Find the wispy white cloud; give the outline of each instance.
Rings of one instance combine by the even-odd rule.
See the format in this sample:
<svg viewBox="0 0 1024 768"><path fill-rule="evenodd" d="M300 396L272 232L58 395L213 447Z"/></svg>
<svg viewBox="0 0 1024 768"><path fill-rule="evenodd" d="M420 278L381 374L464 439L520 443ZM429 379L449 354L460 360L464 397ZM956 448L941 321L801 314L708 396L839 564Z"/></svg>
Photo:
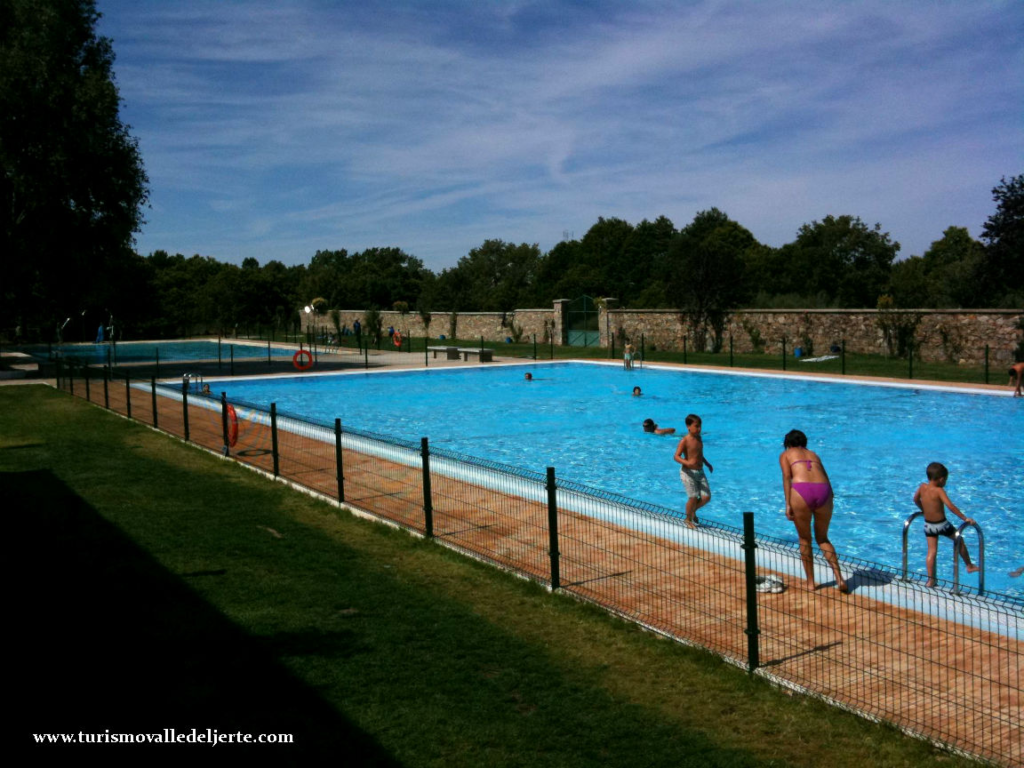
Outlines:
<svg viewBox="0 0 1024 768"><path fill-rule="evenodd" d="M989 191L1002 176L1020 172L1023 63L1018 35L1024 7L1012 2L948 3L920 2L644 2L635 4L370 2L359 3L100 0L101 32L113 37L126 118L138 136L153 187L149 222L139 239L140 250L195 251L237 261L248 255L304 263L317 248L400 246L439 270L491 236L551 248L567 229L580 237L599 215L637 220L666 214L681 227L699 210L717 205L771 245L790 241L800 225L833 212L881 222L909 253L919 253L950 224L969 226L976 235L992 207Z"/></svg>

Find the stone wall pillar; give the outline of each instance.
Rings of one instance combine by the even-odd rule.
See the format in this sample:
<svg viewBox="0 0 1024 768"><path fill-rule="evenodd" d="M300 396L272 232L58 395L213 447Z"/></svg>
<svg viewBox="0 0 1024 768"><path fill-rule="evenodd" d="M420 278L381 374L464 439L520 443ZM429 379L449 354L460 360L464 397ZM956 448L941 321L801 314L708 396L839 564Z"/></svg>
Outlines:
<svg viewBox="0 0 1024 768"><path fill-rule="evenodd" d="M554 301L553 308L553 318L554 327L552 332L555 345L562 346L566 344L566 316L567 310L570 300L566 299L559 299Z"/></svg>
<svg viewBox="0 0 1024 768"><path fill-rule="evenodd" d="M617 298L605 297L596 302L598 307L599 345L606 348L610 347L616 328L612 322L611 313L615 311L618 307L619 302Z"/></svg>

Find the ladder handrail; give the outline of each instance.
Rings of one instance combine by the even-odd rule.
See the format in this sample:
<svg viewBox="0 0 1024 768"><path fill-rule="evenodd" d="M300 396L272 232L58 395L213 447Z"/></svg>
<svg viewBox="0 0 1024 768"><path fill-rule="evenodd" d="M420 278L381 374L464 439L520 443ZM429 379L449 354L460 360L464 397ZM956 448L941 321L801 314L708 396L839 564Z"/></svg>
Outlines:
<svg viewBox="0 0 1024 768"><path fill-rule="evenodd" d="M908 532L910 525L914 519L925 514L920 510L911 514L904 522L902 534L902 580L905 581L908 579Z"/></svg>
<svg viewBox="0 0 1024 768"><path fill-rule="evenodd" d="M984 594L984 538L982 528L976 523L963 522L959 527L953 537L953 555L954 559L953 570L953 594L960 594L959 579L959 549L964 530L970 527L976 529L979 540L979 548L977 561L979 578L978 595ZM902 581L908 580L908 533L911 523L918 517L924 515L923 511L918 510L907 517L903 525L902 538Z"/></svg>
<svg viewBox="0 0 1024 768"><path fill-rule="evenodd" d="M954 546L953 551L954 562L953 566L954 576L954 594L959 594L959 550L962 540L962 535L965 529L972 527L977 531L979 542L977 561L979 580L978 595L984 594L984 539L981 527L977 523L963 522L958 528L956 533L953 538L953 542Z"/></svg>

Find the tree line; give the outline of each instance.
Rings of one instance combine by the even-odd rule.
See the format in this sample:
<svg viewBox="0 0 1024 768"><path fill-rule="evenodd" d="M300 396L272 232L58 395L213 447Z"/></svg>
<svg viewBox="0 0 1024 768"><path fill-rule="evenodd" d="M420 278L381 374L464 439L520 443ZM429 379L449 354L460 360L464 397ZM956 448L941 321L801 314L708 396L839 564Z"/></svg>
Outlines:
<svg viewBox="0 0 1024 768"><path fill-rule="evenodd" d="M288 266L274 259L262 265L252 257L237 265L198 255L188 257L159 250L145 256L128 251L117 267L118 276L105 275L104 282L118 281L123 288L100 304L84 305L94 322L73 322L68 337L93 337L97 323L112 317L122 333L134 338L233 332L237 327L288 330L302 306L351 310L400 309L422 313L488 311L509 313L522 308L550 307L557 298L615 297L624 308L680 309L695 329L715 332L733 308L875 308L882 296L890 308L975 308L1024 306L1024 175L1002 180L993 191L996 210L986 223L981 242L972 238L964 227L951 227L922 255L896 261L900 246L879 225L869 226L855 216L830 216L800 227L794 240L776 249L760 243L747 229L716 208L700 212L680 230L665 216L634 225L618 218L600 218L580 239L564 240L543 254L537 245L487 240L438 274L425 267L422 261L398 248L373 248L351 253L344 249L316 251L308 263Z"/></svg>
<svg viewBox="0 0 1024 768"><path fill-rule="evenodd" d="M0 5L0 221L4 259L1 269L0 334L28 339L93 338L99 323L131 338L173 336L246 327L288 327L300 306L362 310L403 308L421 312L513 311L518 308L549 307L557 298L614 297L626 308L680 309L695 329L716 330L732 308L857 308L884 305L909 308L1024 307L1024 174L1004 179L993 189L994 209L977 241L962 227L950 227L924 254L897 262L900 246L877 224L870 226L853 215L828 216L800 227L793 241L777 248L760 243L749 230L716 208L702 211L680 229L665 216L632 224L619 218L599 218L581 238L562 241L545 254L534 244L487 240L437 274L397 247L317 251L306 264L288 266L277 260L261 265L251 257L237 265L198 255L188 257L159 250L143 257L133 249L133 236L142 226L148 186L137 143L119 117L120 98L113 76L114 53L110 40L95 35L95 0L4 0Z"/></svg>

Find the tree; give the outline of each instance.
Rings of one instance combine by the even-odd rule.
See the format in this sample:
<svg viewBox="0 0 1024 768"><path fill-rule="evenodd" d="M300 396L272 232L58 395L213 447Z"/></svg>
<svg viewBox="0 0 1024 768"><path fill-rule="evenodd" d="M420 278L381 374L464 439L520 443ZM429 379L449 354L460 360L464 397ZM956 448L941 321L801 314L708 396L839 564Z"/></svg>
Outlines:
<svg viewBox="0 0 1024 768"><path fill-rule="evenodd" d="M517 245L499 240L488 240L460 259L455 269L460 275L460 282L451 277L445 278L450 289L462 291L459 310L511 312L528 304L533 300L540 254L539 246L524 243Z"/></svg>
<svg viewBox="0 0 1024 768"><path fill-rule="evenodd" d="M834 297L840 307L853 308L874 307L889 283L891 265L900 248L877 224L871 229L857 217L846 215L836 217L829 215L821 221L801 226L795 242L780 249L780 264L789 274L788 285L795 286L800 294L813 295L823 291Z"/></svg>
<svg viewBox="0 0 1024 768"><path fill-rule="evenodd" d="M133 237L143 222L141 210L148 197L147 182L137 144L119 117L120 98L112 71L114 55L110 40L96 36L95 26L99 16L93 0L5 0L0 6L0 181L3 264L3 323L43 324L86 309L100 315L119 312L132 285L124 281L136 273L131 268Z"/></svg>
<svg viewBox="0 0 1024 768"><path fill-rule="evenodd" d="M670 246L668 254L669 272L668 298L681 310L689 325L698 349L705 349L708 330L712 331L715 352L721 347L725 319L728 311L738 305L743 295L743 286L740 278L745 252L758 245L753 235L716 208L698 213L690 224L683 228Z"/></svg>
<svg viewBox="0 0 1024 768"><path fill-rule="evenodd" d="M645 308L665 307L664 283L654 277L664 262L669 246L677 232L671 220L664 216L659 216L653 223L645 219L636 225L623 247L623 256L616 289L621 305Z"/></svg>
<svg viewBox="0 0 1024 768"><path fill-rule="evenodd" d="M970 237L968 230L962 227L949 227L944 231L942 239L933 242L923 256L924 268L929 287L929 306L939 308L985 307L992 299L981 279L985 258L985 253L982 244Z"/></svg>
<svg viewBox="0 0 1024 768"><path fill-rule="evenodd" d="M999 185L992 190L993 198L998 206L996 212L989 217L983 228L982 238L986 245L984 273L983 278L990 291L997 291L1005 295L992 298L1008 306L1020 306L1024 301L1024 173L1008 180L1004 177Z"/></svg>

